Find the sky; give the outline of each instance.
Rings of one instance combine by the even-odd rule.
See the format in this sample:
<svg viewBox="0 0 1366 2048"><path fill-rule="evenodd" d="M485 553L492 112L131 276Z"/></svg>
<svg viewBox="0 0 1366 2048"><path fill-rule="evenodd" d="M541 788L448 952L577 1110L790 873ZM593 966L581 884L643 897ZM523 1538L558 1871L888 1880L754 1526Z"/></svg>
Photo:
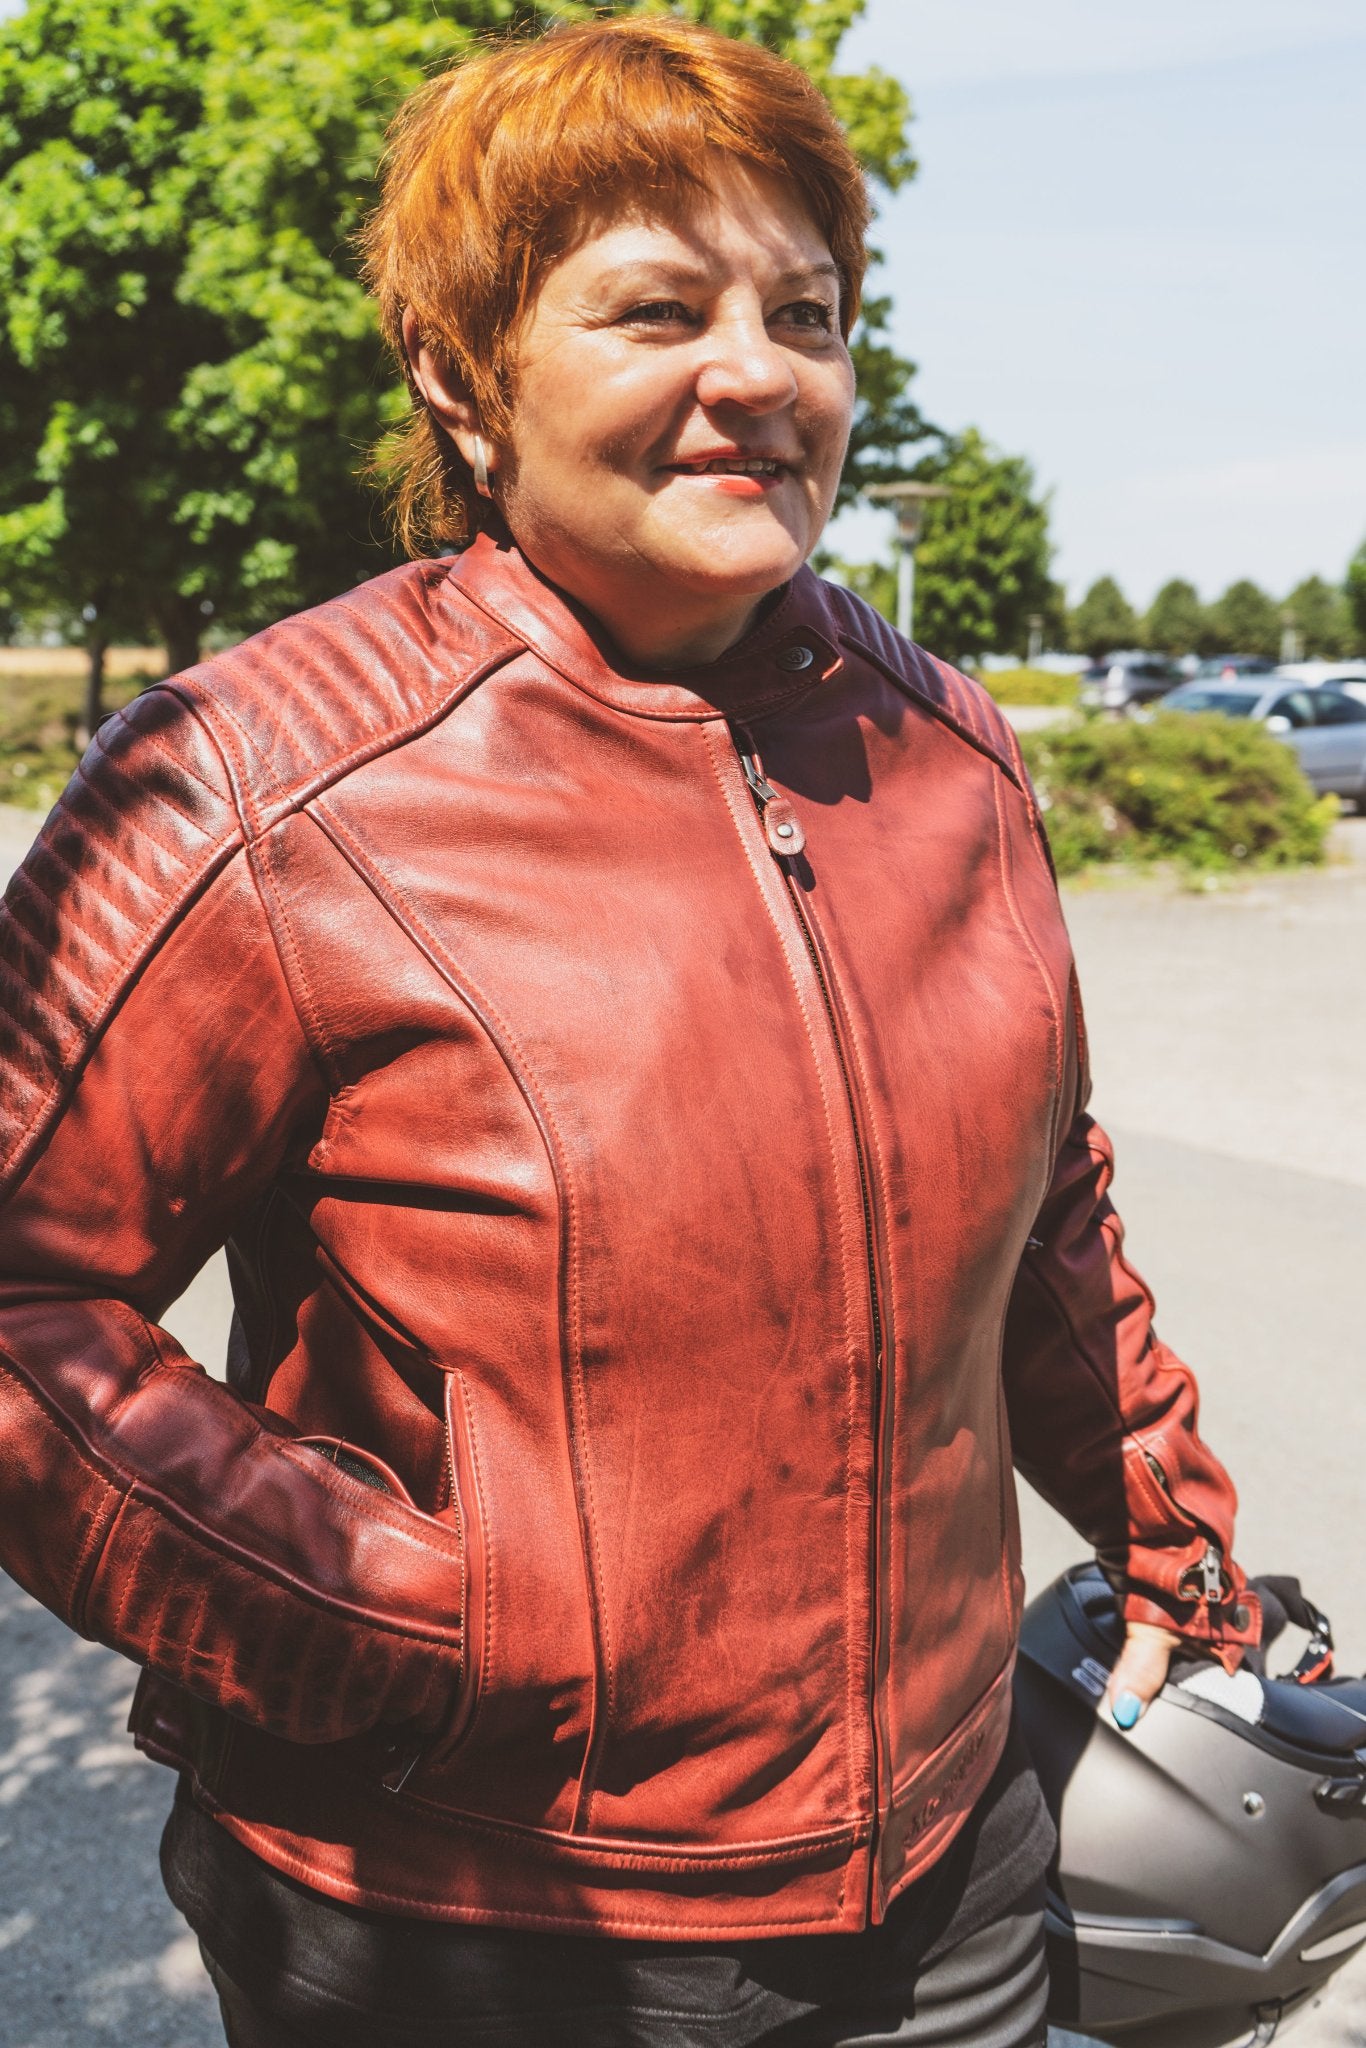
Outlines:
<svg viewBox="0 0 1366 2048"><path fill-rule="evenodd" d="M1026 455L1051 498L1055 567L1074 600L1097 575L1112 574L1140 605L1171 575L1187 576L1207 599L1243 575L1281 596L1311 572L1337 580L1366 532L1366 9L1355 0L992 0L873 0L840 51L843 70L881 64L912 94L918 178L883 204L873 238L887 258L879 286L894 296L896 345L920 366L913 390L926 416L948 431L975 424L1003 450ZM829 538L850 559L868 559L888 546L888 515L863 509L843 516Z"/></svg>

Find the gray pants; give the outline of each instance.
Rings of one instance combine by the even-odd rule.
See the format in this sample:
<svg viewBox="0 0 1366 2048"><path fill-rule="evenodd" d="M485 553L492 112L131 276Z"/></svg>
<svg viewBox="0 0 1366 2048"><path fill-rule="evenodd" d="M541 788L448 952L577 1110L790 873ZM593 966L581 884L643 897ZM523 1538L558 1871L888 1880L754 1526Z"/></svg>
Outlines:
<svg viewBox="0 0 1366 2048"><path fill-rule="evenodd" d="M1010 1911L957 1945L923 1960L886 1948L866 1974L852 1969L838 1938L807 1945L801 1968L784 1967L792 1952L784 1942L746 1942L740 1959L729 1953L724 1971L708 1971L711 1955L668 1959L624 1973L617 1995L588 2004L538 2003L531 1971L509 2011L506 2001L457 2012L438 2030L315 2009L283 1985L269 2012L251 2001L207 1954L205 1959L220 1996L229 2048L757 2048L881 2048L896 2042L915 2048L1044 2048L1046 1987L1042 1879ZM828 1966L811 1965L811 1951L829 1947Z"/></svg>

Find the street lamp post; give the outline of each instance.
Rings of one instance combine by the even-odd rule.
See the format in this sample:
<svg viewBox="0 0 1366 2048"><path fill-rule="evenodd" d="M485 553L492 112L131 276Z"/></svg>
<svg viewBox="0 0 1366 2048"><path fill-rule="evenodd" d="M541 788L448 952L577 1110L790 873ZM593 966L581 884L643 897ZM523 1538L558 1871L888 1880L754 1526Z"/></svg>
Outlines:
<svg viewBox="0 0 1366 2048"><path fill-rule="evenodd" d="M952 492L946 487L913 482L899 482L869 487L865 494L871 501L889 503L896 511L898 541L897 630L907 638L911 637L914 603L914 551L921 537L925 506L928 501L948 498Z"/></svg>

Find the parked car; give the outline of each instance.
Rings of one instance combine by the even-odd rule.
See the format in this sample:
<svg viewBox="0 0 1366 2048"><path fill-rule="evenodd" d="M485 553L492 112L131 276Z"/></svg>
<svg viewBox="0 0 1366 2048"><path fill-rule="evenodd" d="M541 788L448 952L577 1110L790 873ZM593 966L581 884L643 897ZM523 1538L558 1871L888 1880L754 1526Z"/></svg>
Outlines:
<svg viewBox="0 0 1366 2048"><path fill-rule="evenodd" d="M1366 702L1366 661L1359 659L1352 661L1315 660L1280 665L1275 672L1278 677L1304 683L1316 688L1328 685L1342 690L1347 694Z"/></svg>
<svg viewBox="0 0 1366 2048"><path fill-rule="evenodd" d="M1124 712L1162 697L1182 680L1178 666L1166 657L1141 650L1119 650L1103 657L1081 671L1079 695L1083 706Z"/></svg>
<svg viewBox="0 0 1366 2048"><path fill-rule="evenodd" d="M1275 671L1275 663L1267 657L1233 653L1202 658L1194 669L1192 680L1219 679L1230 681L1242 677L1270 674Z"/></svg>
<svg viewBox="0 0 1366 2048"><path fill-rule="evenodd" d="M1257 719L1293 749L1305 774L1318 793L1334 792L1354 800L1358 811L1366 811L1366 703L1333 686L1288 685L1285 678L1274 676L1264 683L1257 675L1238 682L1195 680L1171 692L1163 702L1162 710L1180 713L1211 711L1230 717Z"/></svg>

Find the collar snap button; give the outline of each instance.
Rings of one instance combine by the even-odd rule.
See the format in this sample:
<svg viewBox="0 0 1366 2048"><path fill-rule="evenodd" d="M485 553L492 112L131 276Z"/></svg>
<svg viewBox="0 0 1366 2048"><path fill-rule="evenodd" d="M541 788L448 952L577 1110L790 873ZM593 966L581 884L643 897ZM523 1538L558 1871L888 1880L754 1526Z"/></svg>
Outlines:
<svg viewBox="0 0 1366 2048"><path fill-rule="evenodd" d="M786 647L777 654L777 664L781 669L794 672L804 670L812 665L815 657L812 649L804 645L799 644Z"/></svg>

